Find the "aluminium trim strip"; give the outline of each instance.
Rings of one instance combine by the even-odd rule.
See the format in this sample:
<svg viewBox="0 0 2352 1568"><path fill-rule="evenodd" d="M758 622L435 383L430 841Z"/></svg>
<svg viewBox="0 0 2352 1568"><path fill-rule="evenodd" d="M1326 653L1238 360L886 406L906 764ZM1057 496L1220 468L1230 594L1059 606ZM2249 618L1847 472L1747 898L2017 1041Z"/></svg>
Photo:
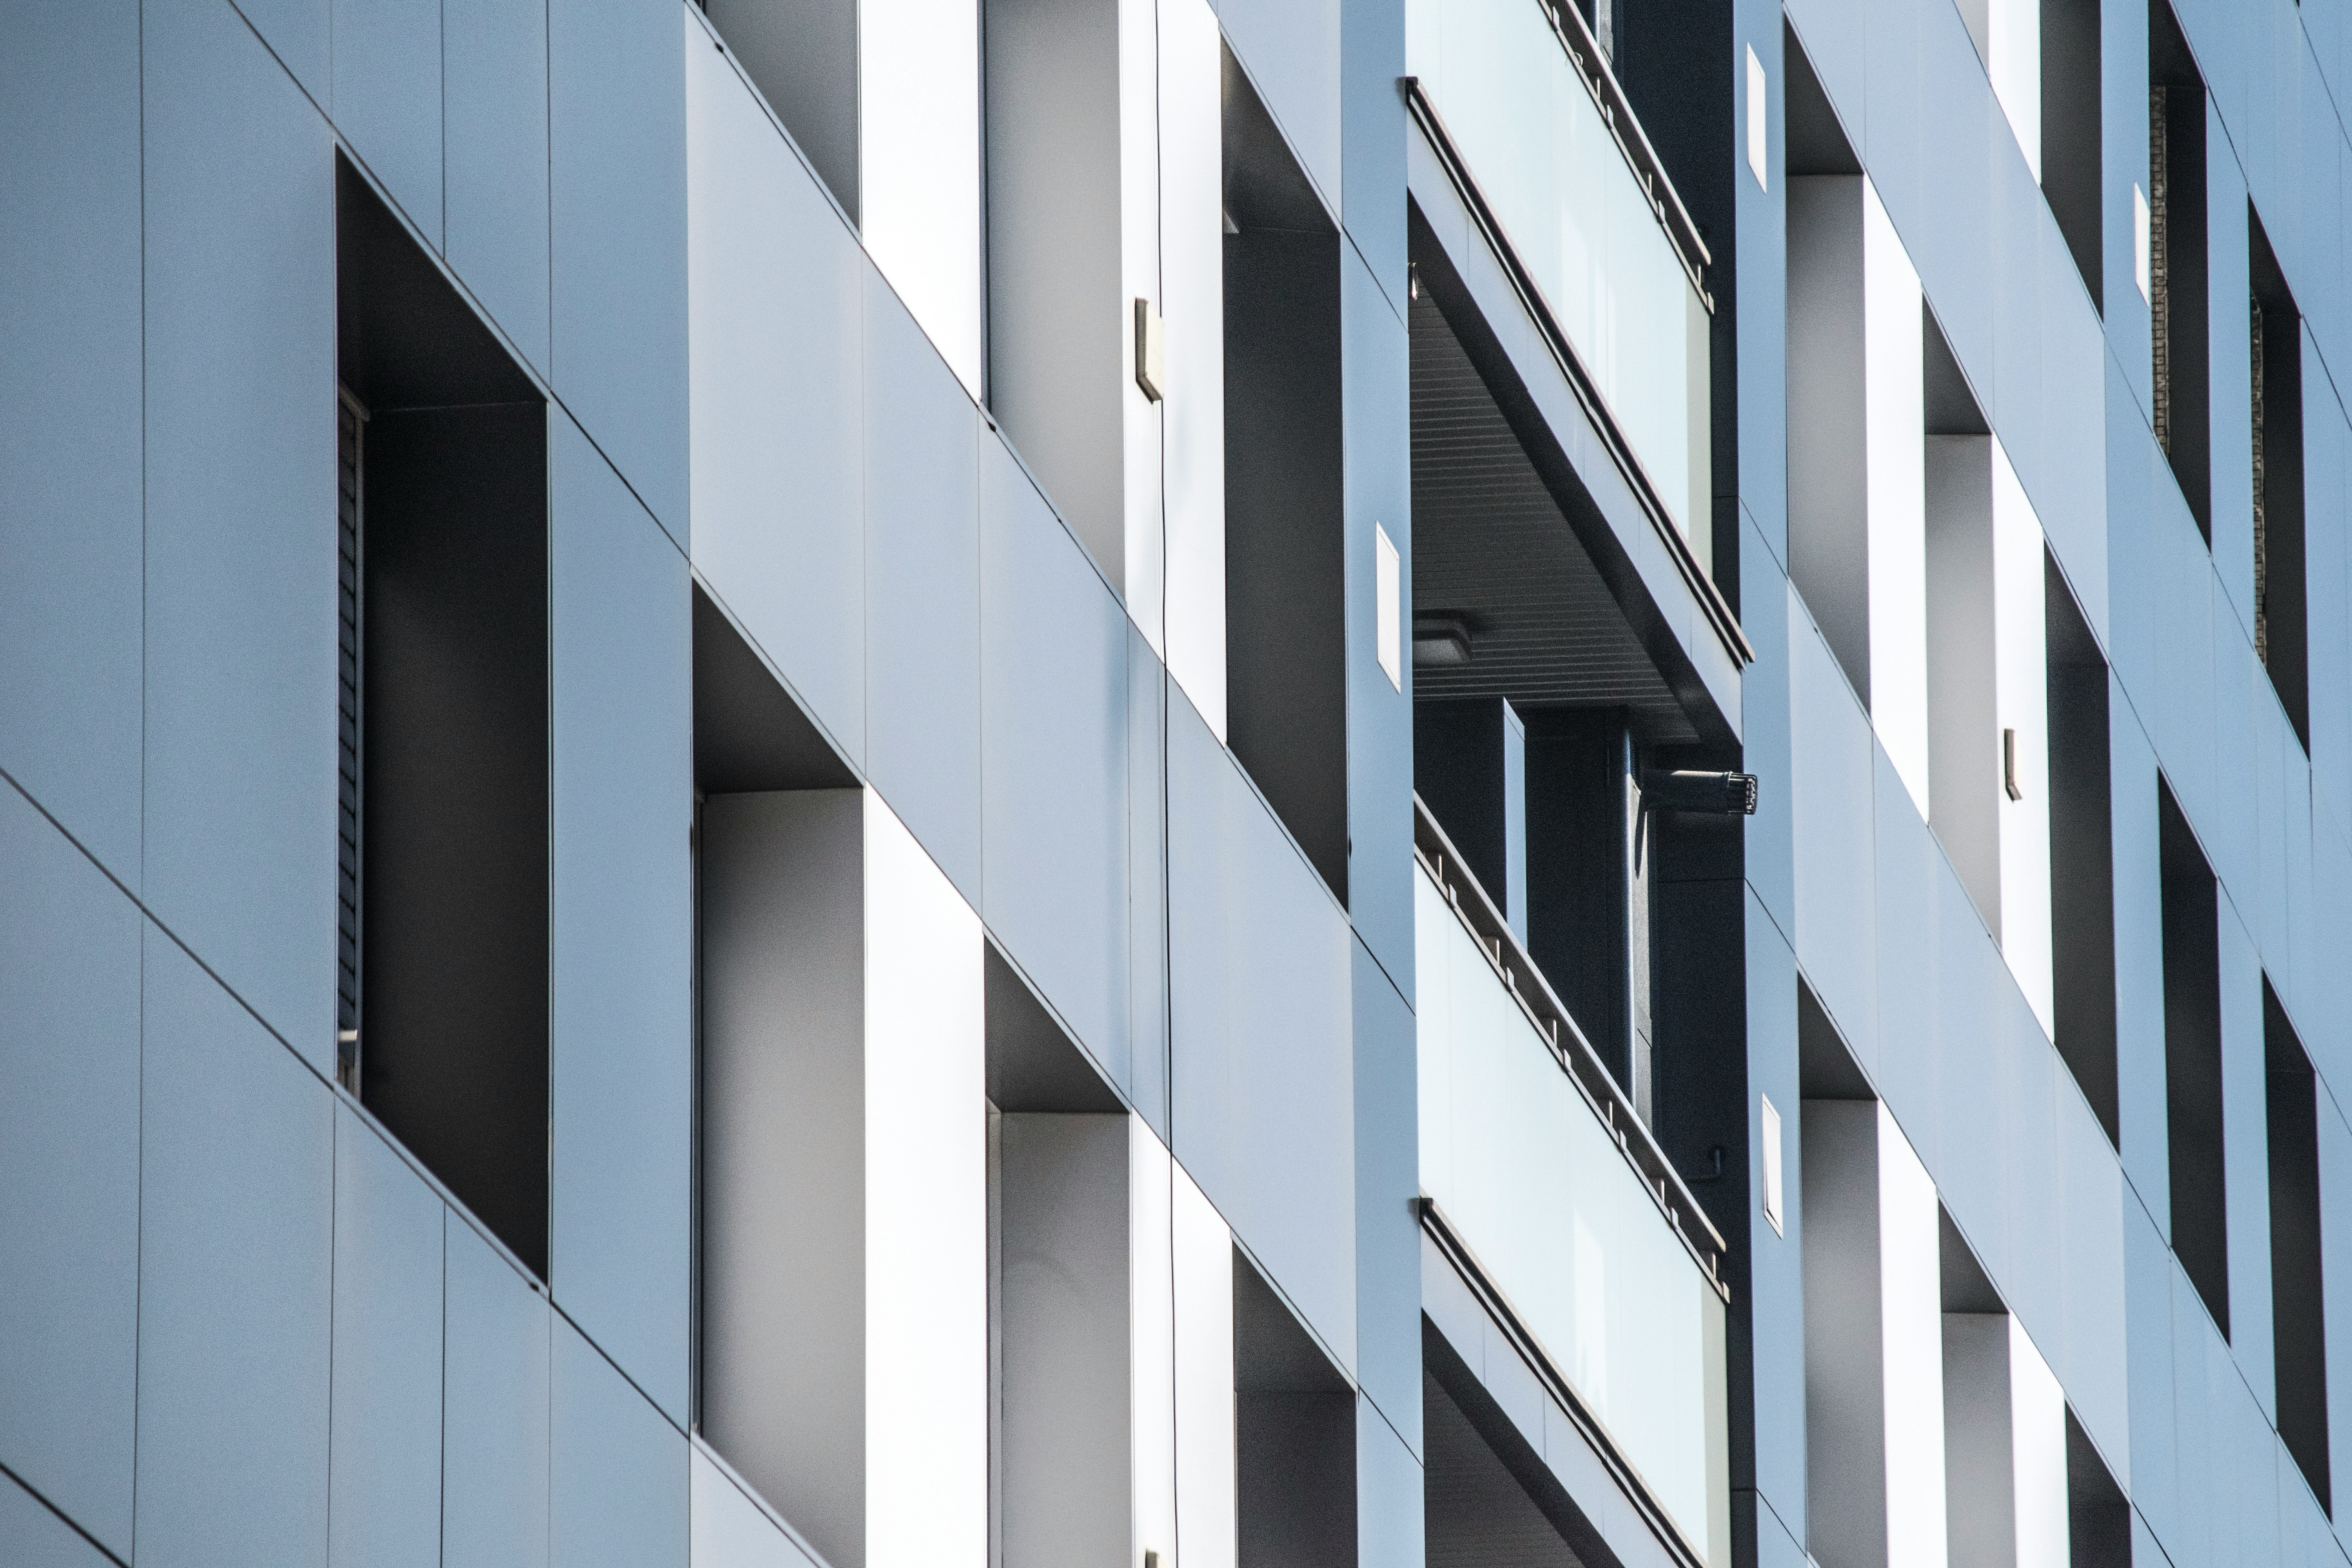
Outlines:
<svg viewBox="0 0 2352 1568"><path fill-rule="evenodd" d="M1696 558L1574 349L1532 275L1514 247L1417 77L1402 78L1411 113L1562 371L1580 405L1607 448L1717 637L1738 668L1756 662L1757 655L1728 605Z"/></svg>

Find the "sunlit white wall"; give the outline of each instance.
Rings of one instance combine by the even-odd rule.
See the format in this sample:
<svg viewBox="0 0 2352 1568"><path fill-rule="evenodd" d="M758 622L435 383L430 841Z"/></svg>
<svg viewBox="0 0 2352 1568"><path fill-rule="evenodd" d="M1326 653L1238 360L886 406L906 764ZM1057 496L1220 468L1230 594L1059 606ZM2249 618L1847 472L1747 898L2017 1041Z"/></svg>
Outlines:
<svg viewBox="0 0 2352 1568"><path fill-rule="evenodd" d="M984 332L980 17L978 0L859 0L860 227L868 253L972 396L983 396Z"/></svg>
<svg viewBox="0 0 2352 1568"><path fill-rule="evenodd" d="M2040 0L1987 0L1987 68L1994 92L2028 166L2037 183L2041 177L2041 101Z"/></svg>
<svg viewBox="0 0 2352 1568"><path fill-rule="evenodd" d="M1118 321L1122 373L1117 388L1087 395L1116 396L1122 411L1125 549L1124 591L1130 617L1164 660L1169 657L1165 631L1166 564L1162 498L1163 408L1146 395L1138 384L1132 300L1148 300L1165 311L1160 254L1160 39L1156 0L1115 0L1118 13L1118 113L1121 287Z"/></svg>
<svg viewBox="0 0 2352 1568"><path fill-rule="evenodd" d="M988 1285L982 937L979 919L877 795L866 795L866 1568L979 1568L987 1562L989 1540Z"/></svg>
<svg viewBox="0 0 2352 1568"><path fill-rule="evenodd" d="M1231 1230L1180 1165L1172 1172L1172 1223L1177 1521L1180 1558L1167 1568L1236 1568L1238 1549L1233 1295L1234 1250Z"/></svg>
<svg viewBox="0 0 2352 1568"><path fill-rule="evenodd" d="M2017 1568L2068 1568L2071 1559L2065 1397L2060 1384L2014 1315L2008 1320L2014 1507Z"/></svg>
<svg viewBox="0 0 2352 1568"><path fill-rule="evenodd" d="M1162 409L1165 446L1165 655L1169 669L1221 742L1226 737L1221 34L1207 0L1162 0L1158 9L1160 305L1165 324L1167 381Z"/></svg>
<svg viewBox="0 0 2352 1568"><path fill-rule="evenodd" d="M1140 1564L1146 1552L1157 1552L1162 1563L1173 1568L1177 1549L1177 1477L1176 1321L1172 1215L1173 1163L1167 1150L1140 1119L1130 1119L1130 1363L1134 1478L1133 1543L1129 1562Z"/></svg>

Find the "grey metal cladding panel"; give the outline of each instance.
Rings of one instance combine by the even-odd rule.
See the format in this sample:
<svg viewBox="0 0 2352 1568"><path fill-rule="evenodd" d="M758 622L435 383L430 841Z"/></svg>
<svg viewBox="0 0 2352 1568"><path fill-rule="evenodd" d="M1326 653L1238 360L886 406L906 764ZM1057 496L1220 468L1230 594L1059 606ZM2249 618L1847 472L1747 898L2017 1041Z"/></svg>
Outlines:
<svg viewBox="0 0 2352 1568"><path fill-rule="evenodd" d="M1748 883L1768 910L1785 941L1794 937L1794 870L1792 840L1791 682L1790 626L1792 596L1778 559L1769 552L1761 532L1743 504L1739 510L1741 605L1744 626L1759 658L1741 674L1743 765L1760 779L1758 810L1744 829L1744 869Z"/></svg>
<svg viewBox="0 0 2352 1568"><path fill-rule="evenodd" d="M441 1545L445 1568L544 1568L549 1561L550 1308L519 1271L467 1225L451 1215L445 1225L445 1273Z"/></svg>
<svg viewBox="0 0 2352 1568"><path fill-rule="evenodd" d="M331 1068L337 812L335 280L331 146L325 124L226 5L158 6L146 16L144 83L146 457L143 894L148 907L245 1001L324 1073Z"/></svg>
<svg viewBox="0 0 2352 1568"><path fill-rule="evenodd" d="M1171 689L1168 766L1171 1148L1246 1246L1345 1366L1355 1366L1355 1237L1350 943L1348 925L1322 883L1181 692Z"/></svg>
<svg viewBox="0 0 2352 1568"><path fill-rule="evenodd" d="M1225 38L1290 145L1290 151L1336 211L1342 189L1341 0L1222 0L1216 8Z"/></svg>
<svg viewBox="0 0 2352 1568"><path fill-rule="evenodd" d="M2137 1203L2126 1203L2125 1213L2126 1318L2130 1433L2127 1468L2116 1476L2156 1527L2169 1532L2179 1489L2171 1358L2171 1257L2154 1222Z"/></svg>
<svg viewBox="0 0 2352 1568"><path fill-rule="evenodd" d="M1138 1111L1166 1143L1170 1139L1169 984L1166 757L1168 694L1173 684L1139 629L1127 624L1128 673L1127 708L1129 995L1129 1093Z"/></svg>
<svg viewBox="0 0 2352 1568"><path fill-rule="evenodd" d="M314 101L323 107L331 101L331 47L332 22L331 0L232 0L245 20Z"/></svg>
<svg viewBox="0 0 2352 1568"><path fill-rule="evenodd" d="M568 1568L686 1568L689 1553L688 1442L571 1326L559 1319L552 1329L551 1445L551 1559Z"/></svg>
<svg viewBox="0 0 2352 1568"><path fill-rule="evenodd" d="M550 0L547 20L550 102L551 374L558 394L683 549L688 538L688 395L683 10L670 0Z"/></svg>
<svg viewBox="0 0 2352 1568"><path fill-rule="evenodd" d="M1805 1471L1801 1151L1794 1132L1801 1114L1798 1063L1796 978L1793 952L1752 887L1743 906L1746 928L1748 1104L1751 1212L1746 1231L1750 1240L1745 1293L1753 1378L1752 1472L1739 1474L1742 1443L1733 1438L1734 1488L1751 1484L1800 1534L1804 1530ZM1762 1215L1762 1097L1769 1097L1780 1119L1783 1180L1781 1230L1776 1231Z"/></svg>
<svg viewBox="0 0 2352 1568"><path fill-rule="evenodd" d="M568 418L551 410L552 532L551 1034L551 1279L556 1300L678 1422L687 1411L691 1182L690 593L687 563Z"/></svg>
<svg viewBox="0 0 2352 1568"><path fill-rule="evenodd" d="M1375 1408L1360 1402L1356 1420L1359 1539L1355 1560L1360 1568L1423 1568L1425 1539L1423 1467L1417 1455ZM1416 1313L1415 1374L1412 1409L1417 1432L1421 1405Z"/></svg>
<svg viewBox="0 0 2352 1568"><path fill-rule="evenodd" d="M983 914L992 929L1115 1081L1133 1091L1129 1041L1129 710L1128 621L1118 601L1013 459L993 439L982 442L980 459L981 702Z"/></svg>
<svg viewBox="0 0 2352 1568"><path fill-rule="evenodd" d="M887 286L868 264L865 272L866 757L869 780L970 903L982 905L978 461L979 416L960 384Z"/></svg>
<svg viewBox="0 0 2352 1568"><path fill-rule="evenodd" d="M335 1115L332 1372L331 1424L329 1561L337 1568L436 1568L441 1560L445 1206L440 1198L356 1112L339 1103Z"/></svg>
<svg viewBox="0 0 2352 1568"><path fill-rule="evenodd" d="M1414 1016L1380 965L1360 942L1350 943L1354 1099L1357 1356L1361 1386L1413 1454L1422 1447L1420 1330L1421 1246L1414 1201L1419 1196L1417 1037Z"/></svg>
<svg viewBox="0 0 2352 1568"><path fill-rule="evenodd" d="M41 1501L6 1476L0 1476L0 1558L16 1568L107 1568L108 1557ZM119 1549L126 1560L129 1554L126 1547Z"/></svg>
<svg viewBox="0 0 2352 1568"><path fill-rule="evenodd" d="M444 17L439 0L331 0L333 70L332 117L350 146L432 246L438 251L444 245Z"/></svg>
<svg viewBox="0 0 2352 1568"><path fill-rule="evenodd" d="M803 701L855 762L866 758L864 363L864 252L754 96L717 52L698 56L689 92L689 143L694 554L697 569L788 679Z"/></svg>
<svg viewBox="0 0 2352 1568"><path fill-rule="evenodd" d="M1870 913L1875 878L1872 826L1874 737L1839 667L1792 587L1788 592L1791 696L1790 791L1794 853L1795 947L1801 970L1865 1067L1876 1069L1875 928Z"/></svg>
<svg viewBox="0 0 2352 1568"><path fill-rule="evenodd" d="M125 1559L131 1555L138 1318L140 1045L140 920L132 904L12 789L0 790L0 1460Z"/></svg>
<svg viewBox="0 0 2352 1568"><path fill-rule="evenodd" d="M136 1541L142 1566L321 1563L327 1552L333 1131L332 1094L172 942L151 925L144 928Z"/></svg>
<svg viewBox="0 0 2352 1568"><path fill-rule="evenodd" d="M550 230L547 9L543 0L468 0L443 10L444 203L446 258L453 270L532 364L544 374L549 368Z"/></svg>
<svg viewBox="0 0 2352 1568"><path fill-rule="evenodd" d="M1352 924L1410 1005L1414 994L1412 858L1412 683L1408 647L1402 691L1380 667L1376 621L1376 527L1384 530L1402 559L1402 626L1411 626L1413 540L1412 521L1410 339L1403 321L1352 246L1341 247L1343 360L1342 415L1345 463L1346 689L1347 693L1349 900Z"/></svg>
<svg viewBox="0 0 2352 1568"><path fill-rule="evenodd" d="M0 765L132 888L140 877L141 353L140 16L136 0L111 0L104 5L13 9L0 69L0 298L16 303L0 314Z"/></svg>
<svg viewBox="0 0 2352 1568"><path fill-rule="evenodd" d="M1371 0L1342 7L1340 49L1342 160L1341 199L1343 223L1393 310L1402 315L1406 303L1406 115L1398 80L1405 72L1405 5L1402 0Z"/></svg>

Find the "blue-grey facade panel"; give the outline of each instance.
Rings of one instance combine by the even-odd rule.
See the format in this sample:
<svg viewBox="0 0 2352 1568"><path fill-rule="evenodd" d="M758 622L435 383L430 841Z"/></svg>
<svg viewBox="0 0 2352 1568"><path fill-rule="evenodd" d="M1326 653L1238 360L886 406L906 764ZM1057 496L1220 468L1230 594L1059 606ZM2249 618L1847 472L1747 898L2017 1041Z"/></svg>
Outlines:
<svg viewBox="0 0 2352 1568"><path fill-rule="evenodd" d="M887 283L869 264L865 283L866 766L873 785L972 905L982 905L979 469L980 417L961 384Z"/></svg>
<svg viewBox="0 0 2352 1568"><path fill-rule="evenodd" d="M688 1559L688 1447L687 1439L571 1326L559 1319L553 1327L551 1426L551 1508L552 1560L567 1568L686 1568Z"/></svg>
<svg viewBox="0 0 2352 1568"><path fill-rule="evenodd" d="M1171 1148L1236 1233L1343 1366L1357 1362L1350 943L1347 922L1320 879L1181 691L1170 689L1168 822Z"/></svg>
<svg viewBox="0 0 2352 1568"><path fill-rule="evenodd" d="M692 1164L690 596L687 563L571 421L551 413L552 591L550 967L551 1279L557 1303L678 1423L687 1415Z"/></svg>
<svg viewBox="0 0 2352 1568"><path fill-rule="evenodd" d="M1410 651L1412 533L1410 451L1397 437L1410 417L1409 342L1402 319L1357 250L1341 247L1342 411L1344 456L1345 689L1347 694L1348 889L1350 919L1357 933L1410 1005L1414 994L1412 856L1412 692ZM1393 684L1380 664L1377 616L1378 538L1383 532L1400 555L1400 684Z"/></svg>
<svg viewBox="0 0 2352 1568"><path fill-rule="evenodd" d="M131 0L86 6L27 8L10 17L0 68L0 766L129 886L140 881L142 454L140 10Z"/></svg>
<svg viewBox="0 0 2352 1568"><path fill-rule="evenodd" d="M1341 206L1345 229L1352 245L1401 321L1408 303L1405 162L1406 114L1401 79L1405 73L1405 4L1398 0L1341 7Z"/></svg>
<svg viewBox="0 0 2352 1568"><path fill-rule="evenodd" d="M2126 1203L2123 1247L2127 1284L2126 1321L2130 1420L2128 1462L2116 1473L2152 1527L2168 1532L2178 1505L2179 1473L2172 1382L2172 1279L2177 1269L2158 1226L2140 1203Z"/></svg>
<svg viewBox="0 0 2352 1568"><path fill-rule="evenodd" d="M856 237L747 86L730 77L727 101L698 104L692 143L695 345L695 564L822 726L856 763L866 758L866 637L865 258Z"/></svg>
<svg viewBox="0 0 2352 1568"><path fill-rule="evenodd" d="M1220 0L1215 6L1225 39L1289 144L1289 149L1336 216L1342 192L1342 5L1339 0Z"/></svg>
<svg viewBox="0 0 2352 1568"><path fill-rule="evenodd" d="M546 1568L549 1558L551 1310L517 1268L466 1222L452 1215L445 1222L444 1368L442 1373L441 1547L444 1568Z"/></svg>
<svg viewBox="0 0 2352 1568"><path fill-rule="evenodd" d="M1174 685L1140 630L1129 622L1125 630L1128 668L1126 700L1128 926L1128 1027L1130 1097L1138 1111L1165 1142L1171 1142L1171 1037L1167 761L1170 693Z"/></svg>
<svg viewBox="0 0 2352 1568"><path fill-rule="evenodd" d="M138 1338L141 921L134 907L82 854L10 788L0 788L0 1462L127 1560L131 1549Z"/></svg>
<svg viewBox="0 0 2352 1568"><path fill-rule="evenodd" d="M436 1568L441 1561L444 1335L444 1204L436 1193L348 1105L339 1104L335 1115L333 1301L329 1563L331 1568Z"/></svg>
<svg viewBox="0 0 2352 1568"><path fill-rule="evenodd" d="M144 895L147 907L275 1030L323 1072L332 1064L336 849L335 292L332 160L325 124L226 5L153 9L144 31L145 324Z"/></svg>
<svg viewBox="0 0 2352 1568"><path fill-rule="evenodd" d="M444 249L444 16L438 0L331 0L332 117L345 142L434 249Z"/></svg>
<svg viewBox="0 0 2352 1568"><path fill-rule="evenodd" d="M1124 612L1087 557L1010 455L993 439L980 442L980 699L982 913L992 930L1108 1074L1133 1095L1129 975L1130 962L1129 626Z"/></svg>
<svg viewBox="0 0 2352 1568"><path fill-rule="evenodd" d="M550 0L548 10L551 235L551 368L556 392L649 510L683 548L688 540L688 314L683 11L670 0Z"/></svg>
<svg viewBox="0 0 2352 1568"><path fill-rule="evenodd" d="M151 925L144 929L135 1544L142 1568L224 1563L320 1563L328 1542L331 1301L334 1116L332 1093L172 941Z"/></svg>
<svg viewBox="0 0 2352 1568"><path fill-rule="evenodd" d="M332 0L232 0L237 12L300 87L325 112L331 107L332 81L331 40L333 28ZM188 9L216 9L200 2Z"/></svg>
<svg viewBox="0 0 2352 1568"><path fill-rule="evenodd" d="M2119 683L2110 679L2110 750L2114 910L2117 1000L2116 1035L2120 1150L2126 1173L2162 1234L2169 1231L2169 1191L2163 998L2161 882L2156 847L2158 841L2158 773L2154 754Z"/></svg>
<svg viewBox="0 0 2352 1568"><path fill-rule="evenodd" d="M1938 1170L1939 1050L1936 1029L1937 986L1948 977L1939 973L1937 874L1951 874L1940 848L1917 813L1907 788L1883 750L1873 747L1869 820L1874 897L1866 915L1873 926L1871 983L1876 998L1875 1059L1869 1065L1877 1087L1930 1172ZM1963 914L1958 940L1985 942L1981 922ZM1977 1018L1986 1018L1991 994L1971 995ZM1800 910L1810 929L1814 910Z"/></svg>
<svg viewBox="0 0 2352 1568"><path fill-rule="evenodd" d="M1792 942L1795 930L1793 841L1794 792L1791 744L1791 609L1796 601L1774 549L1785 546L1785 531L1777 542L1768 538L1742 502L1739 527L1740 605L1744 630L1760 657L1742 673L1742 766L1759 780L1757 811L1743 829L1743 870L1749 888L1777 925L1784 942Z"/></svg>
<svg viewBox="0 0 2352 1568"><path fill-rule="evenodd" d="M543 0L468 0L441 11L444 248L451 268L529 363L543 375L550 371L550 231L547 9Z"/></svg>
<svg viewBox="0 0 2352 1568"><path fill-rule="evenodd" d="M1804 1530L1806 1470L1804 1413L1801 1151L1797 1135L1801 1117L1797 1034L1797 977L1793 950L1752 888L1743 902L1745 925L1750 1199L1745 1246L1731 1238L1748 1255L1745 1289L1735 1288L1734 1307L1747 1315L1752 1367L1752 1446L1746 1475L1739 1465L1740 1442L1733 1438L1734 1488L1753 1487L1792 1531ZM1764 1101L1769 1099L1779 1120L1782 1187L1779 1229L1766 1218Z"/></svg>
<svg viewBox="0 0 2352 1568"><path fill-rule="evenodd" d="M1831 652L1792 586L1789 589L1792 836L1795 858L1795 947L1801 970L1864 1068L1874 1070L1876 1055L1874 804L1874 757L1880 753L1867 721Z"/></svg>
<svg viewBox="0 0 2352 1568"><path fill-rule="evenodd" d="M1417 1039L1414 1016L1391 978L1359 939L1350 944L1354 1100L1357 1372L1370 1407L1359 1422L1379 1421L1412 1457L1422 1453L1420 1281Z"/></svg>
<svg viewBox="0 0 2352 1568"><path fill-rule="evenodd" d="M17 1568L105 1568L109 1557L70 1524L8 1476L0 1475L0 1556Z"/></svg>
<svg viewBox="0 0 2352 1568"><path fill-rule="evenodd" d="M1421 1460L1404 1437L1384 1419L1380 1406L1368 1397L1360 1397L1356 1413L1357 1493L1359 1503L1359 1536L1355 1559L1360 1568L1421 1568L1424 1561L1423 1484ZM1418 1424L1421 1398L1418 1360L1418 1310L1413 1314L1416 1366L1412 1409ZM1418 1252L1416 1237L1412 1277L1416 1296L1418 1291Z"/></svg>
<svg viewBox="0 0 2352 1568"><path fill-rule="evenodd" d="M2057 1074L2056 1142L2062 1234L2060 1269L2063 1293L2063 1353L2045 1355L2067 1389L2071 1406L2115 1473L2126 1469L2130 1440L2125 1240L2127 1205L2133 1203L2117 1161L2095 1114L2063 1070Z"/></svg>

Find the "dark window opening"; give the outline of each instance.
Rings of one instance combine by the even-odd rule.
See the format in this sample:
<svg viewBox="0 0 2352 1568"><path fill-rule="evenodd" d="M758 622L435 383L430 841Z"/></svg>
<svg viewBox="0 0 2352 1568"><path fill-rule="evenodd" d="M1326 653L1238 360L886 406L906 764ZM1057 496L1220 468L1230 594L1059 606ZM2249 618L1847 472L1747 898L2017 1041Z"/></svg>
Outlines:
<svg viewBox="0 0 2352 1568"><path fill-rule="evenodd" d="M2041 83L2041 182L2044 195L2095 309L2103 309L2102 198L2103 149L2100 0L2040 0Z"/></svg>
<svg viewBox="0 0 2352 1568"><path fill-rule="evenodd" d="M2250 212L2252 446L2254 626L2254 646L2299 740L2309 748L2308 670L2301 317L2257 214Z"/></svg>
<svg viewBox="0 0 2352 1568"><path fill-rule="evenodd" d="M1228 736L1233 752L1342 904L1348 894L1346 647L1339 233L1231 52L1223 55L1225 239L1223 251Z"/></svg>
<svg viewBox="0 0 2352 1568"><path fill-rule="evenodd" d="M342 787L339 1069L345 1086L532 1270L546 1275L548 1196L548 550L544 403L533 384L356 172L338 160L339 362L342 386L341 538Z"/></svg>
<svg viewBox="0 0 2352 1568"><path fill-rule="evenodd" d="M1527 715L1526 769L1528 932L1529 952L1646 1122L1654 1118L1652 994L1650 981L1651 817L1641 809L1642 750L1622 710L1540 710Z"/></svg>
<svg viewBox="0 0 2352 1568"><path fill-rule="evenodd" d="M2324 1510L2331 1510L2320 1185L2315 1073L2302 1043L2265 975L2263 988L2276 1428Z"/></svg>
<svg viewBox="0 0 2352 1568"><path fill-rule="evenodd" d="M2053 558L2045 555L2045 626L2055 1045L2112 1144L2120 1148L2114 920L2108 667Z"/></svg>
<svg viewBox="0 0 2352 1568"><path fill-rule="evenodd" d="M1238 1247L1234 1258L1234 1374L1239 1568L1354 1568L1357 1561L1356 1397L1327 1356Z"/></svg>
<svg viewBox="0 0 2352 1568"><path fill-rule="evenodd" d="M2152 0L2149 25L2149 170L2152 417L2155 432L2201 533L2211 542L2205 85L2167 0Z"/></svg>
<svg viewBox="0 0 2352 1568"><path fill-rule="evenodd" d="M2159 830L2171 1233L2172 1248L2226 1340L2230 1331L2217 891L2215 878L2167 782L2159 777Z"/></svg>

